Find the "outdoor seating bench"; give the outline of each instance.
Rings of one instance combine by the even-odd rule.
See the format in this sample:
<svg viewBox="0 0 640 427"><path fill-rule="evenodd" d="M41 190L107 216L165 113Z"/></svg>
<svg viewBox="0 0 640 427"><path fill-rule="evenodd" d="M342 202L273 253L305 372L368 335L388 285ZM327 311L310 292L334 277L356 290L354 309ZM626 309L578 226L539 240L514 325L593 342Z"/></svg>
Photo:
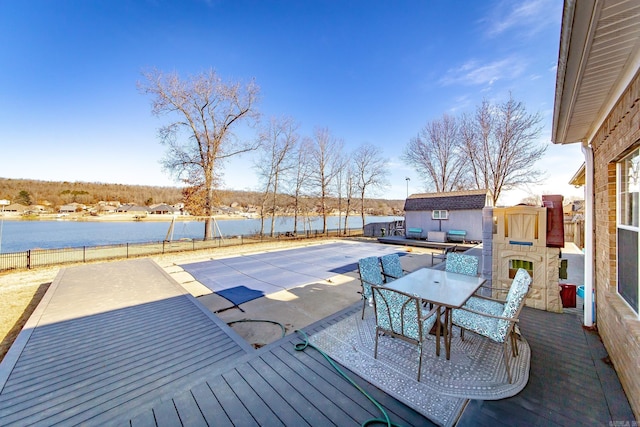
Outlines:
<svg viewBox="0 0 640 427"><path fill-rule="evenodd" d="M447 233L447 237L449 241L454 242L459 242L464 243L466 238L466 231L460 230L449 230Z"/></svg>
<svg viewBox="0 0 640 427"><path fill-rule="evenodd" d="M422 230L423 232L422 228L408 228L407 231L407 238L421 239L419 238L421 238Z"/></svg>

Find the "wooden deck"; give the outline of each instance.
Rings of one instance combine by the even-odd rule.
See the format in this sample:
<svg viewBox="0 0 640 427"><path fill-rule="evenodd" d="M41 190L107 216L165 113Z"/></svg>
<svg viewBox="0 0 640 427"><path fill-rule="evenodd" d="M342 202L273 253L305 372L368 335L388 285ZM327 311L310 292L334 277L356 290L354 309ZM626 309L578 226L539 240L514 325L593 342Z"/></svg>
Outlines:
<svg viewBox="0 0 640 427"><path fill-rule="evenodd" d="M131 426L165 426L183 425L204 426L208 425L225 426L239 425L246 426L275 426L279 425L298 426L325 426L329 425L358 426L365 420L382 416L379 410L331 367L329 363L315 350L296 351L293 345L302 341L297 335L292 334L275 343L258 350L253 358L235 365L223 373L209 377L196 387L178 394L171 400L162 402L131 420ZM406 426L424 426L433 425L428 419L394 399L347 370L350 375L358 384L383 405L393 421ZM361 310L361 304L357 304L305 329L310 334Z"/></svg>
<svg viewBox="0 0 640 427"><path fill-rule="evenodd" d="M130 426L195 425L341 425L359 425L367 419L381 416L376 408L333 370L326 360L312 350L298 352L292 347L300 340L292 335L255 353L255 357L205 381L197 386L155 406L133 419ZM633 422L633 415L613 368L604 360L606 353L596 333L582 328L576 314L557 314L526 308L522 315L522 330L531 347L532 357L529 383L521 393L511 398L497 401L470 401L458 422L457 426L513 426L517 425L578 426L609 425L614 422ZM394 423L408 426L433 425L429 420L369 384L352 373L352 378L383 405ZM349 314L357 311L362 307L358 304L308 328L309 333L320 330Z"/></svg>
<svg viewBox="0 0 640 427"><path fill-rule="evenodd" d="M187 293L153 261L142 259L132 261L89 265L62 270L8 353L0 366L0 425L68 425L83 424L100 425L108 420L129 419L131 414L166 396L173 396L175 391L199 382L203 371L213 372L230 360L236 360L254 352L251 347Z"/></svg>
<svg viewBox="0 0 640 427"><path fill-rule="evenodd" d="M268 425L360 425L364 420L381 416L377 408L336 372L320 354L311 349L301 352L295 350L293 345L301 340L293 334L255 351L238 340L234 332L182 291L152 261L139 260L109 264L118 268L103 280L111 286L111 294L95 284L94 277L103 273L97 266L85 266L67 270L56 281L21 335L0 367L0 425L76 425L129 425L133 426ZM606 353L596 333L582 329L577 314L555 314L524 308L521 328L532 349L531 375L528 386L517 396L499 401L471 401L459 420L459 425L609 425L613 422L633 422L633 416L613 368L606 363ZM425 418L352 373L352 378L384 406L393 422L403 425L433 425ZM310 335L361 309L361 304L356 304L305 329ZM84 293L72 292L61 285L75 283L79 288L84 280ZM141 283L136 290L130 288L132 278Z"/></svg>
<svg viewBox="0 0 640 427"><path fill-rule="evenodd" d="M589 426L600 425L609 426L613 422L619 422L623 425L632 425L634 417L614 369L607 361L607 353L597 333L582 328L581 317L574 313L559 314L546 312L525 307L521 316L521 329L531 348L530 380L524 390L512 398L496 401L471 401L460 420L458 426L490 426L494 427L522 425L567 426Z"/></svg>

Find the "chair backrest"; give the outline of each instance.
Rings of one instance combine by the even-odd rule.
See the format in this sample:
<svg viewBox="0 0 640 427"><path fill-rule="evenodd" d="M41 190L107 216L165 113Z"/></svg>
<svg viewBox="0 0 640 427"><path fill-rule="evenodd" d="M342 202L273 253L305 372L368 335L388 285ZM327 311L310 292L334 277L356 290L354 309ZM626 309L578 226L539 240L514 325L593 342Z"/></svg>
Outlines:
<svg viewBox="0 0 640 427"><path fill-rule="evenodd" d="M358 269L363 288L363 297L368 299L371 295L371 285L379 286L383 285L384 279L380 267L379 257L373 256L360 259L358 262Z"/></svg>
<svg viewBox="0 0 640 427"><path fill-rule="evenodd" d="M388 254L380 257L380 261L385 278L386 282L403 276L404 274L400 260L399 254Z"/></svg>
<svg viewBox="0 0 640 427"><path fill-rule="evenodd" d="M513 318L517 317L523 306L532 280L526 269L519 268L511 285L504 304L504 310L501 315L502 317ZM504 320L498 320L498 326L497 337L504 339L508 331L511 322Z"/></svg>
<svg viewBox="0 0 640 427"><path fill-rule="evenodd" d="M446 260L445 271L450 272L459 273L472 276L476 276L478 274L479 258L475 256L469 255L460 254L453 252L447 256Z"/></svg>
<svg viewBox="0 0 640 427"><path fill-rule="evenodd" d="M377 326L382 329L396 335L403 336L412 340L421 341L423 335L422 326L422 322L420 322L421 312L421 300L411 295L392 289L384 287L374 286L372 288Z"/></svg>

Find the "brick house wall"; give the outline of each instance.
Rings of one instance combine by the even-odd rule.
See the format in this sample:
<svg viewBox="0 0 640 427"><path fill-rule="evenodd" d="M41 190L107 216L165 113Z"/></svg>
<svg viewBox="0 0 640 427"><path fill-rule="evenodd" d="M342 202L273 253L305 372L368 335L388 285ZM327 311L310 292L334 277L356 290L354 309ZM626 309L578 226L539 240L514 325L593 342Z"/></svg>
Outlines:
<svg viewBox="0 0 640 427"><path fill-rule="evenodd" d="M607 117L591 142L594 156L594 284L596 292L596 322L599 333L614 365L636 418L640 420L640 321L637 315L617 293L616 202L617 187L616 180L616 164L621 158L640 145L640 72L638 72Z"/></svg>

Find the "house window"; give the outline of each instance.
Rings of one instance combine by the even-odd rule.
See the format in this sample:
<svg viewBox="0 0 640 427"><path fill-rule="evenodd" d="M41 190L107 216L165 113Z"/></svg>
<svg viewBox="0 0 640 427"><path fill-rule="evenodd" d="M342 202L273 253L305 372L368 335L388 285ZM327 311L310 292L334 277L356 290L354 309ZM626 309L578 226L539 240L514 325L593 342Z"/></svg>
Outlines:
<svg viewBox="0 0 640 427"><path fill-rule="evenodd" d="M440 220L444 220L448 219L448 211L446 210L433 210L432 213L432 219Z"/></svg>
<svg viewBox="0 0 640 427"><path fill-rule="evenodd" d="M630 306L635 312L639 313L638 298L640 286L638 263L639 259L639 243L640 223L639 219L640 205L639 197L640 193L640 149L636 149L629 155L620 161L617 166L618 197L617 203L618 207L617 230L617 292Z"/></svg>

